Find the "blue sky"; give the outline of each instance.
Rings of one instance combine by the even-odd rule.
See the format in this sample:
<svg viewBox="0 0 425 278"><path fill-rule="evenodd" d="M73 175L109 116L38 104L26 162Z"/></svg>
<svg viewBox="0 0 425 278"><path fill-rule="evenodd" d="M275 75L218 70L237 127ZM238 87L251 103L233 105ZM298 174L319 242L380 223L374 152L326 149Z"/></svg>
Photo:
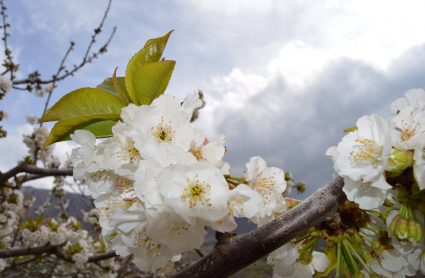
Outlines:
<svg viewBox="0 0 425 278"><path fill-rule="evenodd" d="M422 1L275 1L269 0L253 1L233 0L198 1L194 0L158 1L115 0L105 25L93 49L97 50L108 37L114 26L119 27L107 53L63 82L55 90L51 104L70 91L83 87L94 87L111 75L117 66L119 75L123 75L128 60L150 38L161 36L173 29L164 57L177 62L167 93L183 98L198 89L204 90L207 104L195 126L203 130L212 141L221 134L226 135L228 152L224 158L231 164L234 175L242 175L245 163L254 155L262 156L270 165L293 172L295 180L307 183L308 191L301 198L305 198L331 179L333 174L332 161L324 155L327 148L337 144L344 135L343 129L354 126L357 119L364 115L373 113L389 116L391 102L403 96L403 92L411 88L425 88L425 20ZM6 0L11 25L9 42L17 62L21 65L20 78L37 69L45 78L54 74L71 40L76 42L75 51L68 57L67 68L79 63L93 32L102 18L108 0L73 1L51 0ZM0 170L6 170L25 154L21 135L31 131L31 127L25 121L25 114L41 115L45 101L29 93L15 90L9 93L0 104L2 109L9 112L9 120L3 123L10 135L0 143L0 153L4 159L0 163ZM58 156L65 159L64 151L70 151L72 144L64 143L56 147ZM40 187L49 182L37 182Z"/></svg>

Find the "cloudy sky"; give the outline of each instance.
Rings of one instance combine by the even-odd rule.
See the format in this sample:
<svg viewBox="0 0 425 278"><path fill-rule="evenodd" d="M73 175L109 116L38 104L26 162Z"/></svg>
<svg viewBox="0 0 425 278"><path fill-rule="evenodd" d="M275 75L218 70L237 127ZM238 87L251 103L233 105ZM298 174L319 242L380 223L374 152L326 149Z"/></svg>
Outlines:
<svg viewBox="0 0 425 278"><path fill-rule="evenodd" d="M200 88L204 91L207 104L195 126L204 130L211 141L221 134L226 135L228 152L224 158L232 165L232 174L241 175L250 157L259 155L267 161L269 166L280 167L293 173L296 181L306 182L309 190L298 198L305 198L332 179L333 171L331 160L325 156L326 149L337 144L344 135L343 129L354 126L358 117L375 113L385 116L390 115L390 102L403 96L403 92L411 88L425 88L425 22L423 1L340 1L206 0L157 1L115 0L103 30L94 47L96 51L108 37L115 25L118 29L107 53L82 69L75 76L60 83L53 96L52 104L65 94L81 87L94 87L111 75L118 66L118 75L123 76L126 65L131 56L141 48L148 39L161 36L174 29L164 55L167 59L178 61L167 92L182 98ZM46 78L54 74L71 40L76 42L75 50L70 55L67 63L68 69L79 63L94 29L100 21L108 0L14 0L7 3L11 26L9 42L15 57L21 68L20 77L37 70ZM10 135L0 143L0 170L7 170L26 153L21 134L30 133L32 127L25 122L25 114L41 115L45 101L27 92L12 91L0 103L1 109L9 112L9 120L3 123ZM58 154L63 160L73 144L65 143L56 146Z"/></svg>

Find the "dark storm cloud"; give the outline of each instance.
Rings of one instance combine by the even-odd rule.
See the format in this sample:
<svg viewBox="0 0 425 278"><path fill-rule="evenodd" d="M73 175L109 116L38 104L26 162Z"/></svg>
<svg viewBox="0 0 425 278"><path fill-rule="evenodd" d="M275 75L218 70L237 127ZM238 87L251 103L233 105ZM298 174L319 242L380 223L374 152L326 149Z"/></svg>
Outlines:
<svg viewBox="0 0 425 278"><path fill-rule="evenodd" d="M296 181L306 182L308 190L300 198L305 198L332 179L333 171L333 162L324 154L328 148L337 144L344 135L343 130L354 126L358 118L364 115L379 114L384 117L390 116L390 106L393 101L404 96L403 93L410 88L425 88L425 44L411 48L393 61L387 71L382 71L360 60L341 58L332 61L301 91L294 93L282 76L278 76L269 82L266 88L248 99L245 104L244 113L239 110L226 111L219 108L215 111L216 118L224 119L217 126L218 132L226 135L228 152L224 158L232 165L233 173L240 175L250 157L258 155L264 158L270 166L280 167L293 173ZM254 120L260 112L262 121ZM281 106L280 110L267 108Z"/></svg>

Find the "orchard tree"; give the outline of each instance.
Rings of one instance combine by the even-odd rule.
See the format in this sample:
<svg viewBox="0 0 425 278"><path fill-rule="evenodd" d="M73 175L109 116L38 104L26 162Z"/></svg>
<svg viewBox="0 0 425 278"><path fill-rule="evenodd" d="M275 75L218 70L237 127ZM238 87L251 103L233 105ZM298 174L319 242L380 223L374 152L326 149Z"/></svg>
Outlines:
<svg viewBox="0 0 425 278"><path fill-rule="evenodd" d="M123 77L116 77L116 71L96 88L81 88L67 94L49 108L49 99L57 83L78 70L61 73L72 44L53 79L43 82L35 72L25 80L15 80L16 66L7 45L7 27L4 4L0 0L2 7L4 38L7 59L0 87L5 94L11 87L42 90L48 93L45 110L33 135L24 138L31 154L24 161L0 176L1 195L0 268L4 271L12 269L23 271L27 268L44 268L49 277L71 276L122 277L130 260L142 271L155 271L168 263L179 261L182 253L196 248L202 259L171 277L227 277L265 256L278 277L324 277L334 270L338 278L343 272L346 277L395 277L414 276L418 270L425 274L425 248L423 242L425 203L425 155L425 91L413 88L391 105L392 116L385 118L375 114L361 117L336 146L329 148L326 154L334 161L335 178L304 201L284 197L292 186L292 176L279 168L271 167L259 156L250 158L243 176L232 176L230 166L225 160L225 135L211 139L201 130L193 128L191 124L195 111L203 106L202 93L191 94L183 101L165 93L176 62L161 58L172 31L161 37L148 40L142 49L130 59ZM29 207L32 200L24 200L20 189L24 182L46 176L56 176L54 195L62 200L63 212L57 219L24 219L18 213L22 207ZM101 229L90 234L77 220L66 213L67 200L62 197L66 175L73 175L76 183L86 186L92 195L95 209L85 213L85 220ZM54 143L71 139L81 146L74 149L64 170L52 155ZM206 234L206 226L216 231L217 242L213 250L205 255L199 251ZM246 235L239 236L234 231L237 225L234 218L246 218L259 227ZM97 55L89 56L91 46L102 27L111 3L109 2L105 15L95 33L80 67ZM314 251L320 239L327 241L325 253ZM57 122L50 132L41 124L52 121ZM99 53L105 53L109 40ZM302 192L304 185L298 184L297 189ZM37 161L43 161L44 168L38 166Z"/></svg>

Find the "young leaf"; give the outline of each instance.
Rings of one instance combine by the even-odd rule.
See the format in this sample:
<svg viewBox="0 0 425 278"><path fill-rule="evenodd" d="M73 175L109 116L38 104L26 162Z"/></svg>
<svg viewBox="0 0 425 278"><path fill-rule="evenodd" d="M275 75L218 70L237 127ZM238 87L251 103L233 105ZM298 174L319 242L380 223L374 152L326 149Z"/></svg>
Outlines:
<svg viewBox="0 0 425 278"><path fill-rule="evenodd" d="M114 87L117 92L119 93L121 100L125 101L127 104L128 106L129 102L121 88L119 82L118 78L116 76L116 72L118 68L118 66L113 73L112 82Z"/></svg>
<svg viewBox="0 0 425 278"><path fill-rule="evenodd" d="M73 134L75 130L87 130L94 134L96 138L104 138L113 136L112 128L120 118L120 114L109 114L107 115L103 115L87 116L69 119L60 121L55 124L50 133L48 138L44 144L43 149L48 146L54 143L61 141L70 140L70 134Z"/></svg>
<svg viewBox="0 0 425 278"><path fill-rule="evenodd" d="M37 226L40 224L43 219L44 215L41 215L36 219L35 224Z"/></svg>
<svg viewBox="0 0 425 278"><path fill-rule="evenodd" d="M162 37L157 38L148 40L144 47L137 53L132 57L127 66L125 76L125 80L126 88L133 103L140 105L133 87L133 73L140 67L144 64L152 62L156 62L160 60L167 43L170 35L174 30L172 30Z"/></svg>
<svg viewBox="0 0 425 278"><path fill-rule="evenodd" d="M160 95L163 94L167 87L173 71L175 65L175 61L160 61L162 62L148 63L143 65L133 73L133 84L138 101L142 104L148 105L152 103L152 101Z"/></svg>
<svg viewBox="0 0 425 278"><path fill-rule="evenodd" d="M127 106L120 98L98 89L90 88L81 88L65 95L59 101L46 111L40 122L57 121L69 119L86 116L91 116L113 114L120 114L121 108Z"/></svg>
<svg viewBox="0 0 425 278"><path fill-rule="evenodd" d="M353 132L359 129L358 128L357 126L354 127L345 129L343 132Z"/></svg>
<svg viewBox="0 0 425 278"><path fill-rule="evenodd" d="M112 78L107 78L99 85L96 88L101 90L112 94L118 97L119 98L121 98L120 94L116 91ZM129 100L130 104L132 102L125 85L125 78L123 77L117 77L119 85L127 100ZM121 100L125 101L124 99Z"/></svg>

